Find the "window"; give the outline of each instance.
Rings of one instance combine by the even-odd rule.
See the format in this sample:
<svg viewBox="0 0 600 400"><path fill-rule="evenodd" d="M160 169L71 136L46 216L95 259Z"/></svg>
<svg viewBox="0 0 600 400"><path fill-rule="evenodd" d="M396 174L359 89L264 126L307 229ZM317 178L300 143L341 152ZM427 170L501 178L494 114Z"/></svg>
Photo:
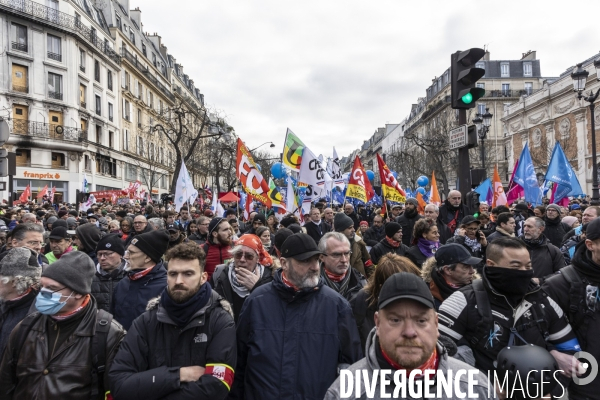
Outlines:
<svg viewBox="0 0 600 400"><path fill-rule="evenodd" d="M155 147L154 143L150 143L149 148L149 156L150 160L154 160L155 158Z"/></svg>
<svg viewBox="0 0 600 400"><path fill-rule="evenodd" d="M48 34L47 37L47 52L48 58L57 61L62 62L61 43L61 38Z"/></svg>
<svg viewBox="0 0 600 400"><path fill-rule="evenodd" d="M145 57L147 57L146 46L145 44L142 44L142 52Z"/></svg>
<svg viewBox="0 0 600 400"><path fill-rule="evenodd" d="M161 146L159 150L160 158L159 162L162 164L164 163L164 148L162 147Z"/></svg>
<svg viewBox="0 0 600 400"><path fill-rule="evenodd" d="M477 106L477 111L480 115L484 115L485 113L486 106L485 103L479 103Z"/></svg>
<svg viewBox="0 0 600 400"><path fill-rule="evenodd" d="M156 67L157 66L156 61L156 56L153 52L152 54L152 59L153 65Z"/></svg>
<svg viewBox="0 0 600 400"><path fill-rule="evenodd" d="M480 68L485 70L485 63L481 61L476 63L476 68Z"/></svg>
<svg viewBox="0 0 600 400"><path fill-rule="evenodd" d="M142 156L144 155L143 138L140 136L137 137L136 148L136 152L137 154Z"/></svg>
<svg viewBox="0 0 600 400"><path fill-rule="evenodd" d="M507 84L503 83L502 86L502 95L506 97L510 96L511 95L510 90L510 84Z"/></svg>
<svg viewBox="0 0 600 400"><path fill-rule="evenodd" d="M501 66L501 77L508 77L510 76L510 72L509 65L508 63L502 63Z"/></svg>
<svg viewBox="0 0 600 400"><path fill-rule="evenodd" d="M101 98L100 96L96 94L95 97L95 111L97 115L101 115Z"/></svg>
<svg viewBox="0 0 600 400"><path fill-rule="evenodd" d="M116 16L116 25L118 28L118 29L122 31L123 29L122 30L122 25L120 17Z"/></svg>
<svg viewBox="0 0 600 400"><path fill-rule="evenodd" d="M52 73L48 73L48 97L59 100L63 100L62 87L62 76L57 74Z"/></svg>
<svg viewBox="0 0 600 400"><path fill-rule="evenodd" d="M101 144L102 140L102 128L100 125L96 125L96 143Z"/></svg>
<svg viewBox="0 0 600 400"><path fill-rule="evenodd" d="M137 92L137 96L140 100L142 98L143 88L142 84L139 81L138 83Z"/></svg>
<svg viewBox="0 0 600 400"><path fill-rule="evenodd" d="M80 84L80 103L81 107L86 108L86 86Z"/></svg>
<svg viewBox="0 0 600 400"><path fill-rule="evenodd" d="M129 101L125 100L123 100L123 118L128 121L130 121L130 105Z"/></svg>
<svg viewBox="0 0 600 400"><path fill-rule="evenodd" d="M128 151L129 151L130 147L129 146L129 131L128 129L124 129L123 138L123 150Z"/></svg>
<svg viewBox="0 0 600 400"><path fill-rule="evenodd" d="M163 104L162 100L159 100L159 110L161 114L163 111Z"/></svg>
<svg viewBox="0 0 600 400"><path fill-rule="evenodd" d="M84 170L88 172L91 172L91 160L89 156L87 155L85 155L84 160Z"/></svg>
<svg viewBox="0 0 600 400"><path fill-rule="evenodd" d="M130 76L128 72L124 71L122 74L122 87L125 89L129 90L130 84Z"/></svg>
<svg viewBox="0 0 600 400"><path fill-rule="evenodd" d="M12 49L24 52L28 52L28 42L27 27L17 24L12 24Z"/></svg>
<svg viewBox="0 0 600 400"><path fill-rule="evenodd" d="M81 27L81 18L80 13L79 15L76 11L75 16L75 23L76 27Z"/></svg>
<svg viewBox="0 0 600 400"><path fill-rule="evenodd" d="M100 65L98 60L94 60L94 76L96 81L99 82L100 82Z"/></svg>
<svg viewBox="0 0 600 400"><path fill-rule="evenodd" d="M530 95L532 94L533 90L533 86L532 82L525 82L524 86L525 94Z"/></svg>
<svg viewBox="0 0 600 400"><path fill-rule="evenodd" d="M109 132L109 146L110 148L114 148L114 132L110 131Z"/></svg>
<svg viewBox="0 0 600 400"><path fill-rule="evenodd" d="M137 119L138 127L141 128L142 126L142 113L141 109L138 109L137 112Z"/></svg>
<svg viewBox="0 0 600 400"><path fill-rule="evenodd" d="M524 62L523 65L523 76L526 77L531 77L532 75L532 63L530 62Z"/></svg>
<svg viewBox="0 0 600 400"><path fill-rule="evenodd" d="M90 34L90 40L93 42L91 43L97 44L97 36L96 29L93 27L91 27Z"/></svg>
<svg viewBox="0 0 600 400"><path fill-rule="evenodd" d="M13 64L12 67L12 90L25 93L28 93L28 68L24 66Z"/></svg>
<svg viewBox="0 0 600 400"><path fill-rule="evenodd" d="M112 73L112 71L108 70L107 71L107 84L108 90L113 90Z"/></svg>
<svg viewBox="0 0 600 400"><path fill-rule="evenodd" d="M132 29L129 30L130 35L130 39L133 44L135 45L135 35Z"/></svg>
<svg viewBox="0 0 600 400"><path fill-rule="evenodd" d="M81 49L79 49L80 57L79 67L82 72L85 72L86 68L85 67L86 59L85 54L85 50Z"/></svg>
<svg viewBox="0 0 600 400"><path fill-rule="evenodd" d="M113 113L113 105L112 103L108 103L108 115L109 121L111 121L112 122L114 118Z"/></svg>

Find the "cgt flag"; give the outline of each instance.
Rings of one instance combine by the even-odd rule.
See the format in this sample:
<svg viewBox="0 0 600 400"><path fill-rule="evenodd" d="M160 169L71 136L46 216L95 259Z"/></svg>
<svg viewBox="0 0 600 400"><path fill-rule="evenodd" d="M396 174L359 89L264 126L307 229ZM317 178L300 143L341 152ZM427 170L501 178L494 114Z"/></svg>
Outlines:
<svg viewBox="0 0 600 400"><path fill-rule="evenodd" d="M347 187L346 197L356 199L366 204L375 194L375 193L367 177L363 166L358 156L356 156Z"/></svg>
<svg viewBox="0 0 600 400"><path fill-rule="evenodd" d="M377 153L378 168L379 170L382 187L382 193L385 200L391 201L397 203L404 203L406 200L406 194L399 184L396 179L392 174L391 171L385 163L379 153ZM356 167L356 160L355 165Z"/></svg>
<svg viewBox="0 0 600 400"><path fill-rule="evenodd" d="M263 177L245 144L238 137L237 147L236 175L246 193L250 195L255 199L259 201L268 207L272 207L272 202L269 196L269 188L268 183Z"/></svg>
<svg viewBox="0 0 600 400"><path fill-rule="evenodd" d="M302 162L302 157L305 146L303 142L288 128L286 134L284 145L283 156L283 164L294 171L299 172Z"/></svg>

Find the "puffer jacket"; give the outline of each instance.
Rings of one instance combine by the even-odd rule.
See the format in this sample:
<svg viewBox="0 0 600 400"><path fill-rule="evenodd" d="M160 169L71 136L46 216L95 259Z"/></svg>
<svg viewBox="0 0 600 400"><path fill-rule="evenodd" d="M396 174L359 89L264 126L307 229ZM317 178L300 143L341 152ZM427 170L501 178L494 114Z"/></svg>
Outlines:
<svg viewBox="0 0 600 400"><path fill-rule="evenodd" d="M123 260L120 266L111 272L107 273L100 268L99 264L96 265L96 273L93 278L92 282L91 291L92 296L96 299L98 309L102 309L110 313L111 311L113 296L114 291L117 285L127 274L124 269L126 262Z"/></svg>
<svg viewBox="0 0 600 400"><path fill-rule="evenodd" d="M366 346L367 350L366 357L347 368L353 377L357 377L357 371L361 371L361 377L366 373L370 382L374 372L383 368L378 363L375 347L377 343L375 339L376 335L374 328L369 335ZM469 375L465 373L457 384L461 392L466 393L472 391L480 399L488 399L488 392L494 393L493 386L488 390L489 383L485 374L478 370L474 376L477 383L470 387ZM471 366L449 356L445 348L438 341L437 348L439 359L438 374L448 377L450 373L456 374L457 371L464 370L475 370ZM367 397L366 386L363 381L360 385L360 392L358 395L352 387L352 396L343 398L352 399L379 399L391 397L393 385L391 384L387 387L388 391L383 392L388 393L387 397L382 397L381 379L376 379L376 385L372 394ZM341 387L339 376L329 388L323 400L334 400L341 399L340 387ZM448 397L445 391L441 390L442 396L436 398L440 400L452 400L459 397ZM437 393L438 390L433 379L434 384L428 389L429 393ZM404 398L410 400L416 399L409 396ZM410 393L407 385L407 394ZM497 398L493 395L492 399ZM393 384L393 377L391 381Z"/></svg>
<svg viewBox="0 0 600 400"><path fill-rule="evenodd" d="M399 247L395 248L384 238L384 239L372 248L371 247L370 255L372 262L376 265L378 264L382 256L389 253L394 253L401 256L406 256L409 250L409 247L402 243L401 243Z"/></svg>
<svg viewBox="0 0 600 400"><path fill-rule="evenodd" d="M563 241L563 237L571 230L571 227L565 223L562 222L560 216L554 219L550 219L547 217L543 218L546 224L544 231L544 234L551 244L559 248L561 247Z"/></svg>
<svg viewBox="0 0 600 400"><path fill-rule="evenodd" d="M211 364L222 368L223 372L227 367L235 371L236 365L236 346L235 327L228 302L223 299L213 290L207 304L195 313L185 327L181 329L172 321L167 312L160 304L160 297L152 300L148 303L148 310L134 321L108 373L113 396L117 399L142 399L146 400L159 399L225 399L229 392L227 380L233 378L225 373L222 380L217 369L211 374L208 368ZM197 382L180 382L179 369L188 366L201 366L207 369Z"/></svg>
<svg viewBox="0 0 600 400"><path fill-rule="evenodd" d="M218 265L226 263L227 260L231 258L231 255L229 254L230 246L226 246L219 244L214 244L208 241L202 245L202 247L206 255L205 267L204 269L207 274L209 279L211 278L217 266Z"/></svg>
<svg viewBox="0 0 600 400"><path fill-rule="evenodd" d="M143 313L149 300L161 294L167 284L167 272L163 262L161 261L146 275L137 280L132 280L128 277L121 280L116 286L113 295L113 302L111 308L111 312L116 320L128 331L133 320Z"/></svg>
<svg viewBox="0 0 600 400"><path fill-rule="evenodd" d="M0 360L1 360L4 349L8 341L11 332L17 324L27 316L30 308L35 301L38 291L32 288L25 296L17 300L9 301L0 301Z"/></svg>
<svg viewBox="0 0 600 400"><path fill-rule="evenodd" d="M31 327L19 354L17 363L13 362L14 347L18 344L17 335L21 333L17 327L11 335L0 368L0 399L46 399L79 400L91 398L92 372L92 339L95 333L97 322L97 310L95 301L92 297L86 308L80 312L85 313L71 337L63 342L60 348L55 351L53 358L49 358L47 329L50 316L40 315ZM122 327L113 319L107 338L106 347L106 371L109 370L125 333ZM109 384L108 373L104 373L103 378L104 391L108 391ZM104 399L106 394L102 391L97 399Z"/></svg>
<svg viewBox="0 0 600 400"><path fill-rule="evenodd" d="M359 360L363 353L360 347L360 341L351 309L347 301L320 280L316 287L304 288L297 292L283 283L282 270L277 270L273 281L254 290L245 302L237 325L238 357L235 379L229 399L292 399L322 399L328 387L336 378L339 364L351 364Z"/></svg>

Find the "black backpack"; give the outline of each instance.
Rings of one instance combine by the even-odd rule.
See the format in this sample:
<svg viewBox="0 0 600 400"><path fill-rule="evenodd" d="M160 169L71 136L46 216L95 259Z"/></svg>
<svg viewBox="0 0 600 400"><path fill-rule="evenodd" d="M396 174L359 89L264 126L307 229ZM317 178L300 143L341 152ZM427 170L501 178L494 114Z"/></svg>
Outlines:
<svg viewBox="0 0 600 400"><path fill-rule="evenodd" d="M111 314L101 309L97 309L96 328L95 334L92 339L92 380L91 399L98 399L101 394L104 398L105 391L103 377L105 372L106 362L106 343L113 317ZM27 336L32 327L42 314L38 312L34 312L24 318L18 327L17 343L13 350L13 355L12 359L13 365L13 370L16 370L19 355L24 344Z"/></svg>
<svg viewBox="0 0 600 400"><path fill-rule="evenodd" d="M581 348L586 348L586 336L587 326L591 318L593 318L594 312L587 307L585 294L587 282L583 280L572 265L560 268L560 272L565 279L569 284L569 296L568 319L578 338ZM577 330L583 333L584 334L577 334Z"/></svg>

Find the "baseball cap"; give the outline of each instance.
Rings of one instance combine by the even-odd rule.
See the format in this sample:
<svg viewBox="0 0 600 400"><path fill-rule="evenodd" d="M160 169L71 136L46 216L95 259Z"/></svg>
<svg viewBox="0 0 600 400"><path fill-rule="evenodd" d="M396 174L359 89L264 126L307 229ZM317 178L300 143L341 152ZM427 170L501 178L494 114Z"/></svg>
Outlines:
<svg viewBox="0 0 600 400"><path fill-rule="evenodd" d="M460 263L468 265L475 265L479 264L482 260L481 258L473 257L469 251L463 246L459 244L455 243L451 243L442 246L437 249L434 256L438 265L440 266L449 265Z"/></svg>
<svg viewBox="0 0 600 400"><path fill-rule="evenodd" d="M417 301L429 308L434 309L434 300L428 285L424 282L422 278L414 274L405 272L400 272L389 277L382 286L378 300L378 310L384 308L392 302L403 299L408 299Z"/></svg>
<svg viewBox="0 0 600 400"><path fill-rule="evenodd" d="M175 232L179 231L179 229L177 225L175 224L168 224L167 227L167 231L171 232Z"/></svg>
<svg viewBox="0 0 600 400"><path fill-rule="evenodd" d="M468 215L463 218L460 223L462 225L468 225L474 223L481 224L481 222L473 216L472 215Z"/></svg>
<svg viewBox="0 0 600 400"><path fill-rule="evenodd" d="M302 233L298 233L288 237L283 243L281 247L281 257L288 258L293 258L300 261L305 260L315 255L325 254L319 250L313 238L307 234Z"/></svg>

